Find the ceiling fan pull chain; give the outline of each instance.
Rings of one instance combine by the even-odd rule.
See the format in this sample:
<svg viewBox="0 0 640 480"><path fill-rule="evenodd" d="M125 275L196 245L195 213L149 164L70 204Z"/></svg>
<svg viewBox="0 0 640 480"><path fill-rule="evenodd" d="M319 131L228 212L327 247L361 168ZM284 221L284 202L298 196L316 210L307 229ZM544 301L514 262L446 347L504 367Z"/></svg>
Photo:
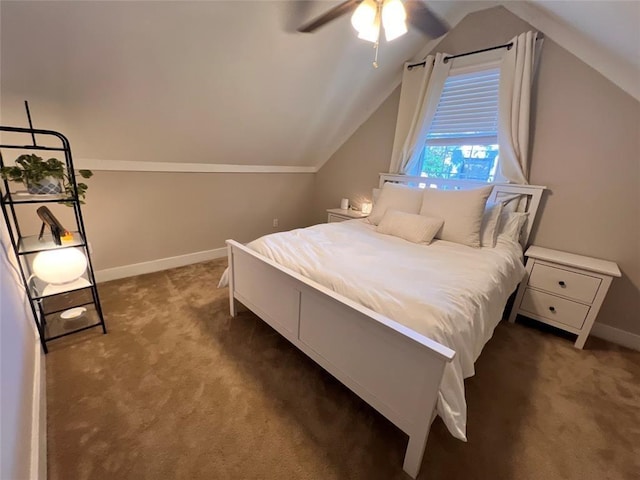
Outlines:
<svg viewBox="0 0 640 480"><path fill-rule="evenodd" d="M375 53L374 60L372 64L374 68L378 69L378 62L379 40L381 31L382 21L381 17L383 0L376 0L376 15L375 17L377 24L378 31L377 38L374 44Z"/></svg>
<svg viewBox="0 0 640 480"><path fill-rule="evenodd" d="M378 58L379 42L376 42L374 45L375 53L374 60L372 64L374 68L378 68L378 61L377 63Z"/></svg>

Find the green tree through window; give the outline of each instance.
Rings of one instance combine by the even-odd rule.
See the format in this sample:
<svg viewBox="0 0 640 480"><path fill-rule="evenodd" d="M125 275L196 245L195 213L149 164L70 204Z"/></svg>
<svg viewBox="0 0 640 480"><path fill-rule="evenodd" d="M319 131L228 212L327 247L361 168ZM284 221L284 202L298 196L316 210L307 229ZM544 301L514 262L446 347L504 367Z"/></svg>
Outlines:
<svg viewBox="0 0 640 480"><path fill-rule="evenodd" d="M494 182L498 159L498 144L489 145L427 145L424 149L420 174L425 177L448 179L464 179L490 182Z"/></svg>

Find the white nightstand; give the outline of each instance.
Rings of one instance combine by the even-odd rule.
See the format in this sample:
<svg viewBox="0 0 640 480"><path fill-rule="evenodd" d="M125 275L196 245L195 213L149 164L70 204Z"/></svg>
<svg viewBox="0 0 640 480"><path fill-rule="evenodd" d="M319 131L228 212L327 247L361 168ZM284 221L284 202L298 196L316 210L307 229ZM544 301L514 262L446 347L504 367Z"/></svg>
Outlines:
<svg viewBox="0 0 640 480"><path fill-rule="evenodd" d="M336 208L338 209L327 209L328 218L327 221L329 223L336 222L340 222L348 220L366 218L370 214L365 214L359 211L348 209L349 210L342 209Z"/></svg>
<svg viewBox="0 0 640 480"><path fill-rule="evenodd" d="M526 265L526 275L519 287L509 321L514 322L517 314L531 318L578 335L574 347L582 349L594 323L613 278L622 276L618 267L614 262L539 247L531 246L524 255L528 258Z"/></svg>

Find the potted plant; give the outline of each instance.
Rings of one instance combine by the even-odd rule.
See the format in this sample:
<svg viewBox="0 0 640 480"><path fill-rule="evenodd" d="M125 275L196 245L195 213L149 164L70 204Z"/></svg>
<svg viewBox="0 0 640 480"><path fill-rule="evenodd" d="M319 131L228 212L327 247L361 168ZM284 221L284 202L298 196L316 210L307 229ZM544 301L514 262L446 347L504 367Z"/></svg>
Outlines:
<svg viewBox="0 0 640 480"><path fill-rule="evenodd" d="M51 158L45 161L39 156L32 154L20 155L16 160L16 166L5 166L0 169L0 176L5 180L23 183L30 194L58 194L64 192L70 197L74 196L75 192L64 163L57 159ZM76 187L78 197L83 204L88 186L84 183L79 182ZM77 173L81 178L89 178L94 174L89 170L78 170Z"/></svg>

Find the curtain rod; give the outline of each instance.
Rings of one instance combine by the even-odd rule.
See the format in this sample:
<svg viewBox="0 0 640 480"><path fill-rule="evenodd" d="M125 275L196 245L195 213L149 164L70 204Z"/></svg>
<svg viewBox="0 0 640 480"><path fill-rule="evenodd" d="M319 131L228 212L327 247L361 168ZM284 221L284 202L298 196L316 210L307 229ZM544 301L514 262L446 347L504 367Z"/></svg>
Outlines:
<svg viewBox="0 0 640 480"><path fill-rule="evenodd" d="M443 59L444 63L447 63L448 60L452 59L466 56L485 52L494 50L502 48L507 48L508 51L513 46L513 42L509 42L511 43L496 46L478 50L473 51L460 54L448 56ZM408 65L407 67L410 71L413 67L422 66L426 65L426 61Z"/></svg>

